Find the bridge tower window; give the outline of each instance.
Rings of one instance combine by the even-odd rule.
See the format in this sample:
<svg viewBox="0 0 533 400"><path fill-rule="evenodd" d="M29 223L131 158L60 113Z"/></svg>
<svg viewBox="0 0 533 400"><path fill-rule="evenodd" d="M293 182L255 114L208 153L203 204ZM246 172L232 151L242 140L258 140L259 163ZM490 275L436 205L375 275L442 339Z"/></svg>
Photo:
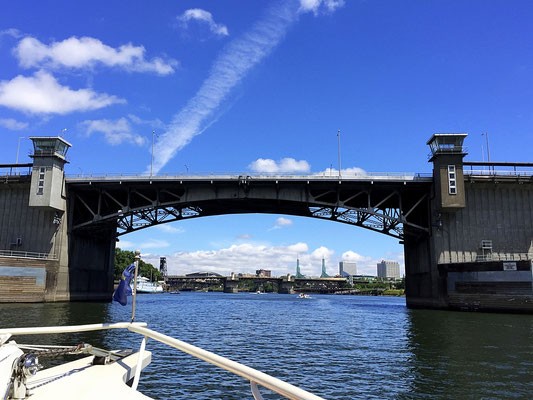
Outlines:
<svg viewBox="0 0 533 400"><path fill-rule="evenodd" d="M45 168L43 167L41 167L39 171L39 175L38 186L37 195L43 195L44 184L45 174Z"/></svg>
<svg viewBox="0 0 533 400"><path fill-rule="evenodd" d="M449 194L454 195L458 194L457 193L456 180L456 169L455 165L448 165L448 180Z"/></svg>

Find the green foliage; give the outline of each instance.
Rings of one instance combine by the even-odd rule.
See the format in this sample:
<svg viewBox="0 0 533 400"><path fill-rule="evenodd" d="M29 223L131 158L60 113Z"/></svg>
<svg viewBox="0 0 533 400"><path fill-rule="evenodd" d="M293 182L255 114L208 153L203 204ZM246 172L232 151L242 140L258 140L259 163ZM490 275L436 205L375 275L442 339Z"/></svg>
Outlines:
<svg viewBox="0 0 533 400"><path fill-rule="evenodd" d="M132 251L124 251L117 247L115 250L114 277L116 279L120 279L123 271L130 265L134 262L135 257L135 253ZM157 268L154 268L152 264L144 262L143 260L139 260L139 275L148 278L152 277L152 281L162 280L162 275Z"/></svg>
<svg viewBox="0 0 533 400"><path fill-rule="evenodd" d="M404 295L404 290L402 289L388 289L390 290L385 290L383 293L383 295L388 296L400 296Z"/></svg>
<svg viewBox="0 0 533 400"><path fill-rule="evenodd" d="M402 277L401 281L396 283L395 286L396 289L403 289L404 291L405 287L405 277Z"/></svg>

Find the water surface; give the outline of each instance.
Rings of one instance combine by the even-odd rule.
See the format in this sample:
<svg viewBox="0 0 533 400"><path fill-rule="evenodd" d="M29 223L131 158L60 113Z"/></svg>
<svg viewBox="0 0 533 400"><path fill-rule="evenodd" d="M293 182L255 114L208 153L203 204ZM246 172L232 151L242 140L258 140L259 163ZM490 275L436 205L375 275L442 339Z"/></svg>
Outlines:
<svg viewBox="0 0 533 400"><path fill-rule="evenodd" d="M136 320L148 322L151 328L245 364L301 387L327 399L527 399L533 397L533 316L414 310L408 310L402 298L315 295L310 299L299 299L294 295L264 294L183 293L179 295L161 294L138 296ZM153 352L153 362L142 374L139 389L155 399L251 399L249 384L242 379L150 339L147 348ZM0 304L0 326L34 326L129 321L131 308L112 303L52 303L48 304ZM36 338L32 337L16 338L20 342L57 342L59 337L63 344L89 343L105 348L138 348L141 337L128 332L116 331ZM276 399L280 397L262 389L265 399Z"/></svg>

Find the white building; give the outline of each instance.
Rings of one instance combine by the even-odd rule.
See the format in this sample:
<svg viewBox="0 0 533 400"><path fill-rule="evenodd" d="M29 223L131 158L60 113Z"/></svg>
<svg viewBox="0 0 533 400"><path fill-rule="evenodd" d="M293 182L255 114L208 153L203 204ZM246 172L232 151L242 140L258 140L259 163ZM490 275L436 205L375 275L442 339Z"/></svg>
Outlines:
<svg viewBox="0 0 533 400"><path fill-rule="evenodd" d="M357 275L357 266L356 262L341 261L340 263L339 261L339 275L344 276L350 276Z"/></svg>
<svg viewBox="0 0 533 400"><path fill-rule="evenodd" d="M389 278L400 279L400 272L399 263L396 261L391 261L383 260L377 264L377 276L381 278Z"/></svg>

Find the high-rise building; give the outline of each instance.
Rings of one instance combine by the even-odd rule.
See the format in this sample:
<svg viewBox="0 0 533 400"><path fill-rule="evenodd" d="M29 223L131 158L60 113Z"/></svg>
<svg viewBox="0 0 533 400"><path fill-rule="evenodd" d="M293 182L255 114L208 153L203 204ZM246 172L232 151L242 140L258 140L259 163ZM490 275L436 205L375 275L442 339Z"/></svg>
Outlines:
<svg viewBox="0 0 533 400"><path fill-rule="evenodd" d="M260 270L256 270L256 276L259 277L271 277L271 270L259 269Z"/></svg>
<svg viewBox="0 0 533 400"><path fill-rule="evenodd" d="M330 277L326 272L325 260L323 257L322 262L322 269L321 276L319 277L324 278L328 278Z"/></svg>
<svg viewBox="0 0 533 400"><path fill-rule="evenodd" d="M164 278L165 277L167 276L167 266L166 257L160 257L160 271Z"/></svg>
<svg viewBox="0 0 533 400"><path fill-rule="evenodd" d="M383 278L390 278L401 279L400 275L399 262L395 261L382 260L381 262L377 264L377 273L378 277Z"/></svg>
<svg viewBox="0 0 533 400"><path fill-rule="evenodd" d="M356 262L342 261L340 262L339 263L339 274L342 276L350 276L357 275L357 266Z"/></svg>

